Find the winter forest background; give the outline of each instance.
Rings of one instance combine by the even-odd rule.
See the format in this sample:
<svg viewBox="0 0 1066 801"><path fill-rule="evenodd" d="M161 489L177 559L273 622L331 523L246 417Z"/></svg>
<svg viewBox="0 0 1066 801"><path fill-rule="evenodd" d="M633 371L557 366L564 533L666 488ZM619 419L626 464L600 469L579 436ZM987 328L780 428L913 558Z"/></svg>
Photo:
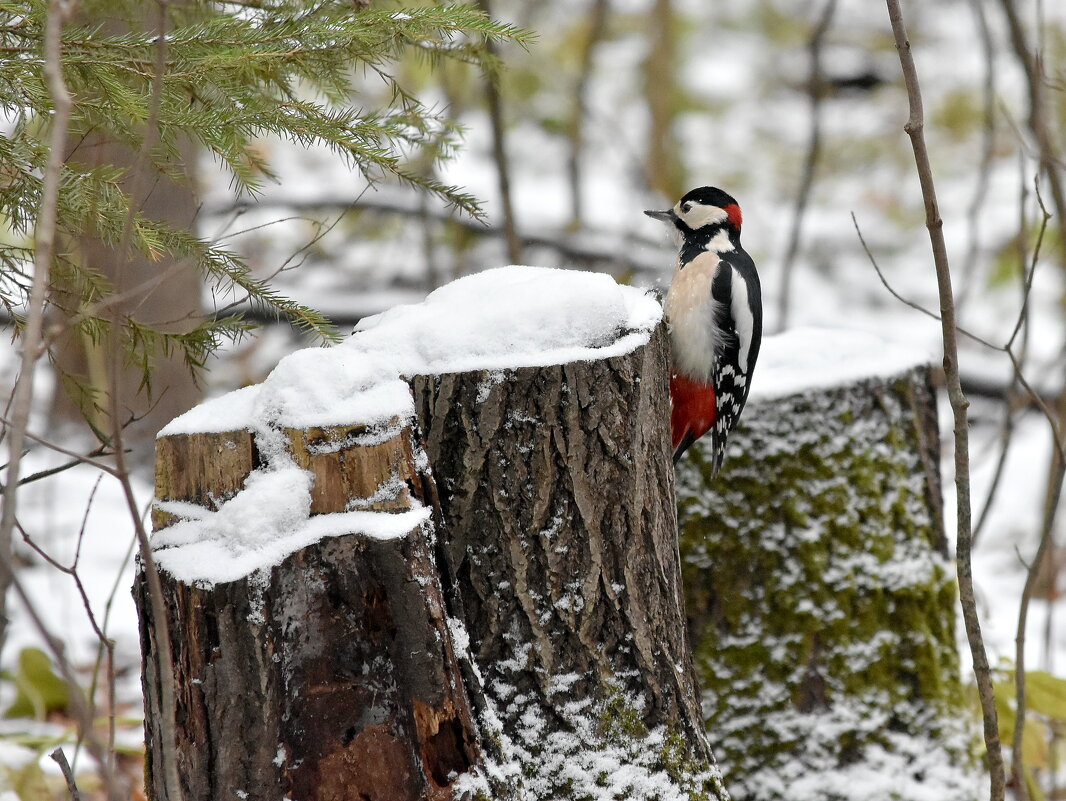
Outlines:
<svg viewBox="0 0 1066 801"><path fill-rule="evenodd" d="M143 520L152 497L152 436L167 420L204 398L261 381L284 354L347 332L360 318L422 297L456 277L508 263L606 271L622 282L664 289L673 265L672 244L642 210L669 207L689 188L712 183L731 192L744 208L744 244L762 273L767 332L810 326L872 332L941 359L939 306L921 193L906 135L907 99L885 7L862 0L699 2L695 0L481 0L479 7L510 28L481 29L468 21L452 54L381 43L382 55L313 81L314 61L297 68L292 98L326 101L366 119L381 109L417 108L431 118L366 133L392 143L401 162L369 161L328 141L340 129L248 128L246 153L225 132L240 109L209 109L197 123L221 133L163 137L144 160L135 134L108 138L106 122L72 131L67 144L104 166L135 170L161 158L189 168L192 192L179 183L117 181L145 211L238 256L249 270L235 281L202 280L195 248L161 236L152 287L121 289L140 266L98 280L135 300L135 351L123 417L128 485L116 479L107 446L112 414L101 401L109 381L108 333L85 322L106 312L106 287L62 265L52 273L52 299L77 296L78 326L49 335L51 351L36 370L17 503L12 551L4 554L30 604L9 590L9 624L0 654L0 800L62 797L66 786L47 753L60 743L73 755L78 727L46 629L104 720L113 698L120 770L137 775L142 745L139 640L130 589L137 541L130 504ZM1052 543L1028 587L1027 667L1037 678L1066 677L1066 640L1058 601L1066 575L1066 545L1051 497L1057 499L1054 439L1066 414L1066 239L1062 227L1066 117L1066 5L1052 0L929 0L904 6L925 100L926 128L958 303L961 376L970 407L977 600L1001 701L1001 733L1009 746L1011 671L1020 599L1043 529ZM19 38L44 5L0 2L2 162L44 165L47 154L47 107L39 38ZM13 398L29 297L41 170L27 169L36 182L4 178L0 287L8 336L0 348L0 391ZM1024 753L1045 798L1063 798L1064 684L1048 681L1050 699L1031 709ZM82 3L67 24L144 32L156 24L156 4ZM429 4L364 0L353 3L272 3L297 21L320 5L325 14L392 13ZM951 412L941 403L946 529L953 540L955 513ZM142 250L117 216L109 243L59 244L71 261L102 248ZM153 117L145 92L125 101L146 113L109 128L127 133ZM150 401L131 400L144 386L141 360L154 362ZM255 15L259 3L218 3L226 13ZM198 327L204 319L220 322L234 342ZM182 350L204 360L194 382ZM74 771L89 777L93 761L83 754ZM196 324L155 336L177 319ZM185 3L158 5L179 16ZM29 41L37 54L18 61ZM19 151L21 135L38 143Z"/></svg>

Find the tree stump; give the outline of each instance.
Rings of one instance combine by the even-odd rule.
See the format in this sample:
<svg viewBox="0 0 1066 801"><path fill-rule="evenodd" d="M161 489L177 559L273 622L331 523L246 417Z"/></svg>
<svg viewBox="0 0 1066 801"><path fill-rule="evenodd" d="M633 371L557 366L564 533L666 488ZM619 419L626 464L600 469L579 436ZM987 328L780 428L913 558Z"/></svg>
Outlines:
<svg viewBox="0 0 1066 801"><path fill-rule="evenodd" d="M412 377L428 458L408 427L389 439L359 427L289 430L279 451L277 429L165 436L159 443L154 549L162 571L175 662L168 667L178 685L178 757L187 801L239 797L274 801L446 799L726 799L704 735L682 604L668 427L667 346L661 323L640 342L629 331L611 333L635 345L626 355L548 366ZM255 539L234 509L260 524L331 534L259 572L198 586L196 565L230 540ZM152 799L167 799L159 768L162 707L147 583L141 576L135 589L142 620L149 788ZM291 519L262 521L246 495L267 483L304 500ZM388 540L360 531L357 514L417 522ZM222 533L203 542L182 527L209 524ZM305 358L308 378L320 375L321 350ZM289 398L300 398L299 386L285 385Z"/></svg>
<svg viewBox="0 0 1066 801"><path fill-rule="evenodd" d="M177 688L177 753L185 801L237 798L304 801L452 799L455 780L478 763L477 737L448 630L432 545L432 526L426 521L395 537L381 540L353 529L351 534L327 537L292 554L270 570L208 587L185 583L167 569L165 534L186 502L208 507L236 494L259 463L252 433L238 431L165 437L158 442L155 524L157 544L173 652L172 672ZM354 427L286 432L296 462L315 476L310 498L311 521L345 513L355 507L400 515L417 507L411 496L422 490L410 428L382 444L359 444L367 432ZM146 706L147 782L150 798L168 799L160 766L162 707L147 582L141 570L134 590L140 611Z"/></svg>
<svg viewBox="0 0 1066 801"><path fill-rule="evenodd" d="M758 372L748 410L730 443L726 465L716 481L710 479L711 455L698 444L678 467L678 499L687 608L709 739L732 792L740 799L767 800L881 801L931 798L970 801L978 795L970 754L972 733L960 683L955 624L956 585L943 534L935 396L928 367L916 366L877 376L873 365L863 378L758 397ZM802 370L811 365L774 359L775 339L793 338L789 354L822 353L847 348L850 363L875 365L883 356L871 346L790 333L767 340L759 370L773 381L775 371Z"/></svg>
<svg viewBox="0 0 1066 801"><path fill-rule="evenodd" d="M619 358L549 367L422 377L413 380L417 415L440 494L444 559L469 640L471 657L481 679L475 693L482 723L501 751L506 782L516 789L514 797L540 799L627 798L726 798L704 735L684 621L670 451L666 335L661 325L647 346Z"/></svg>

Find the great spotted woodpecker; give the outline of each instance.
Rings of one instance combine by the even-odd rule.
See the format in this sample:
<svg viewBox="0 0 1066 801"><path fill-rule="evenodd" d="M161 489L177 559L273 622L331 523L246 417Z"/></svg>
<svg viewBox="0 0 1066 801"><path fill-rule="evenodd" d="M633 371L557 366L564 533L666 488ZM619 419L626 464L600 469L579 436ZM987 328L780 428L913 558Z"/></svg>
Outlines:
<svg viewBox="0 0 1066 801"><path fill-rule="evenodd" d="M742 213L735 199L716 187L701 187L688 192L670 211L644 211L648 216L670 224L680 250L671 285L664 300L672 351L670 388L672 403L672 433L675 465L690 445L710 430L712 439L713 472L716 476L724 459L727 437L735 427L746 402L762 336L762 310L760 281L753 261L740 244Z"/></svg>

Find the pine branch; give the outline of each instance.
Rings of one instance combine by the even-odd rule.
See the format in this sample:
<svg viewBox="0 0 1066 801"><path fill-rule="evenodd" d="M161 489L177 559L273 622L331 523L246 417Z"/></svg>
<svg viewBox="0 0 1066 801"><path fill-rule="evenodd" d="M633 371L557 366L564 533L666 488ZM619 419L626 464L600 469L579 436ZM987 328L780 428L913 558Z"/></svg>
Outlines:
<svg viewBox="0 0 1066 801"><path fill-rule="evenodd" d="M163 331L130 318L110 321L105 313L118 297L109 281L62 248L85 237L156 262L167 257L194 264L213 293L229 301L251 303L260 315L286 318L298 328L328 341L339 335L321 314L288 298L254 275L236 254L140 213L143 187L131 193L131 170L111 165L90 165L78 149L79 140L103 135L137 153L139 164L178 181L184 180L182 146L191 141L214 155L229 171L238 194L252 194L274 177L259 145L263 137L277 137L304 146L324 146L342 157L353 171L372 184L388 180L420 188L477 219L482 215L476 199L463 189L435 179L418 159L446 159L458 146L460 133L441 109L425 106L392 75L397 59L412 52L434 64L444 60L474 64L491 73L500 67L491 45L506 41L526 45L531 36L465 5L423 6L399 11L373 7L354 12L350 4L261 0L160 6L167 17L165 41L145 29L114 34L101 23L64 26L58 41L63 59L56 66L70 96L68 143L75 146L56 174L55 227L60 248L51 259L47 301L65 316L67 326L98 345L114 334L126 349L125 360L141 370L143 386L150 387L153 363L160 353L180 353L194 373L223 341L241 338L250 325L237 314L196 322L183 332ZM43 0L0 1L0 108L13 125L0 139L0 209L13 241L0 247L0 305L23 331L32 283L34 250L21 241L38 230L49 160L57 151L45 141L56 120L54 93L41 74L47 6ZM362 71L380 77L392 96L383 109L370 109L358 93L355 78Z"/></svg>

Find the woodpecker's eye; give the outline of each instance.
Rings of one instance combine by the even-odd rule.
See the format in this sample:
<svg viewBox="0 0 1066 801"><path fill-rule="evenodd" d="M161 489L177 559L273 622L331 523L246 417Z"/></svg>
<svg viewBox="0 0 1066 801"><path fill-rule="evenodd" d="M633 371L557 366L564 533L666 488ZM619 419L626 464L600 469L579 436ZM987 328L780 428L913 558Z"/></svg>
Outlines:
<svg viewBox="0 0 1066 801"><path fill-rule="evenodd" d="M692 208L692 203L688 201L684 202L681 207L682 212L687 214Z"/></svg>

